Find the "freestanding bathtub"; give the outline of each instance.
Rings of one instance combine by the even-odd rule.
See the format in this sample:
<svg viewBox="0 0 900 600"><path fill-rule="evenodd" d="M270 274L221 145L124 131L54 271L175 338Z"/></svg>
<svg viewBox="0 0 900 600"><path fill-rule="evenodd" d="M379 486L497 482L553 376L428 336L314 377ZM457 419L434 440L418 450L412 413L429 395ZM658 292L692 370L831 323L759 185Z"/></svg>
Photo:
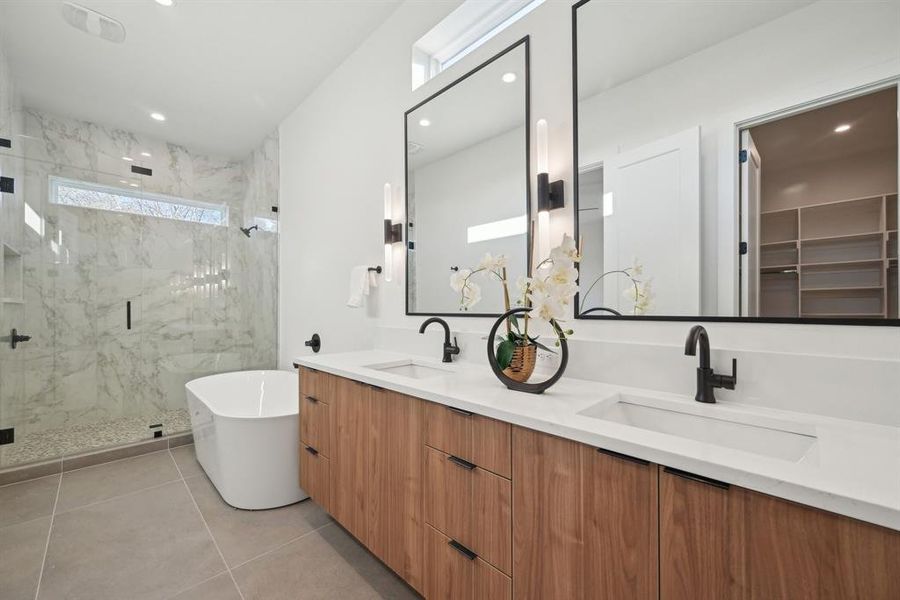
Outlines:
<svg viewBox="0 0 900 600"><path fill-rule="evenodd" d="M309 497L299 486L299 427L296 373L284 371L267 370L263 371L243 371L213 375L192 380L185 385L197 459L227 504L242 509L267 509L294 503Z"/></svg>

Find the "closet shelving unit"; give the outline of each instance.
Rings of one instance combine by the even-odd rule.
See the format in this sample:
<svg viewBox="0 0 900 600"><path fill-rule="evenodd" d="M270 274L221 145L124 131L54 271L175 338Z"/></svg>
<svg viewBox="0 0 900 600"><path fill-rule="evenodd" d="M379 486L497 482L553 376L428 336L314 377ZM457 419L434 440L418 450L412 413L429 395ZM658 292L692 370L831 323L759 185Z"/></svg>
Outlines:
<svg viewBox="0 0 900 600"><path fill-rule="evenodd" d="M897 193L875 196L835 201L761 212L760 267L760 316L819 318L898 318L898 270Z"/></svg>

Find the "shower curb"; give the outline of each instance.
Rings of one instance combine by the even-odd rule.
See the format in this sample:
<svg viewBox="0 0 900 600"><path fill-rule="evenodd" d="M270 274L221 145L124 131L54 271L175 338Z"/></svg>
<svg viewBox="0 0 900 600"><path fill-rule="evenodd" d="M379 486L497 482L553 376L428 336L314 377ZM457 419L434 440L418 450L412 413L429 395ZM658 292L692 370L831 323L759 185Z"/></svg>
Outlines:
<svg viewBox="0 0 900 600"><path fill-rule="evenodd" d="M182 432L159 438L118 446L109 447L89 452L64 456L50 460L25 464L0 470L0 486L12 484L91 466L132 457L193 443L193 435L189 432Z"/></svg>

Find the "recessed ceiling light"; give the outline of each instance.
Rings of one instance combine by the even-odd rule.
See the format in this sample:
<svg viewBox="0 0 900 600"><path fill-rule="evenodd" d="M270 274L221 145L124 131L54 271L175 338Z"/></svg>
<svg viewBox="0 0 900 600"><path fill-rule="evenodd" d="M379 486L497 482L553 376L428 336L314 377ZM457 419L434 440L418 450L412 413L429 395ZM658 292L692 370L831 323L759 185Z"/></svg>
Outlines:
<svg viewBox="0 0 900 600"><path fill-rule="evenodd" d="M148 152L141 152L141 156L148 158L152 157L150 156L152 155Z"/></svg>
<svg viewBox="0 0 900 600"><path fill-rule="evenodd" d="M140 186L136 183L130 183L129 185L134 188L136 188Z"/></svg>
<svg viewBox="0 0 900 600"><path fill-rule="evenodd" d="M161 113L157 112L152 112L150 115L151 118L157 121L161 122L166 120L166 116Z"/></svg>
<svg viewBox="0 0 900 600"><path fill-rule="evenodd" d="M427 127L431 125L430 119L424 118L419 120L419 125L423 127Z"/></svg>
<svg viewBox="0 0 900 600"><path fill-rule="evenodd" d="M508 72L502 75L502 81L506 83L511 83L516 81L517 77L516 73L512 72Z"/></svg>
<svg viewBox="0 0 900 600"><path fill-rule="evenodd" d="M129 183L125 180L119 180L120 183L124 184L128 184Z"/></svg>
<svg viewBox="0 0 900 600"><path fill-rule="evenodd" d="M174 5L174 0L155 0L159 5L163 6L170 7Z"/></svg>
<svg viewBox="0 0 900 600"><path fill-rule="evenodd" d="M130 162L133 162L134 159L130 157L126 156L124 156L123 155L122 160Z"/></svg>
<svg viewBox="0 0 900 600"><path fill-rule="evenodd" d="M837 133L842 133L847 131L851 129L851 125L849 124L842 124L838 126L833 130Z"/></svg>

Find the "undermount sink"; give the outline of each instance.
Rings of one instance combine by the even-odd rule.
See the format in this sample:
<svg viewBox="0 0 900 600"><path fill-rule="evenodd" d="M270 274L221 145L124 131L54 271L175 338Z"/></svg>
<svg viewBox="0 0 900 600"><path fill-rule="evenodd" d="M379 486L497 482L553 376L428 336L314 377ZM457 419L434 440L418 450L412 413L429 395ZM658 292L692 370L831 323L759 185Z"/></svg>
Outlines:
<svg viewBox="0 0 900 600"><path fill-rule="evenodd" d="M584 416L613 422L642 429L792 462L800 462L817 441L814 428L802 423L796 423L758 415L721 410L715 405L691 405L687 402L626 394L617 394L577 413Z"/></svg>
<svg viewBox="0 0 900 600"><path fill-rule="evenodd" d="M424 379L447 375L453 372L452 370L440 368L424 363L409 359L407 360L396 361L385 363L366 365L364 367L385 373L415 379Z"/></svg>

